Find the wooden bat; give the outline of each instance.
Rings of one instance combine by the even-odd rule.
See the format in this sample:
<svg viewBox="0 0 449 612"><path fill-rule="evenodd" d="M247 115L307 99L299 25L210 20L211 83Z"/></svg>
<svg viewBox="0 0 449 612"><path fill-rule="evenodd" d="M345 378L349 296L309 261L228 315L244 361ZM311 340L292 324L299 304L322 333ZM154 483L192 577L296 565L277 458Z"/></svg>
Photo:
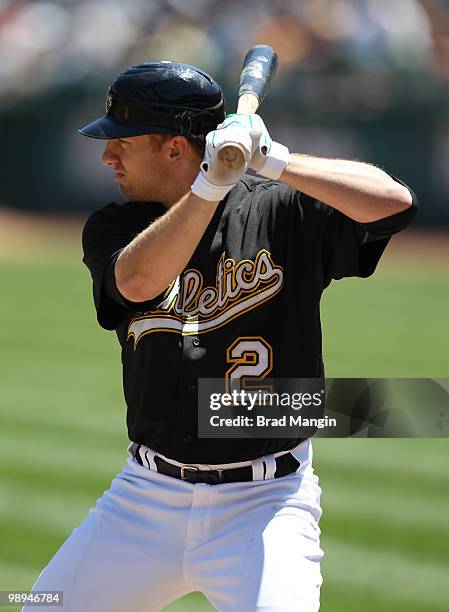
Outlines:
<svg viewBox="0 0 449 612"><path fill-rule="evenodd" d="M269 45L256 45L249 49L244 60L240 77L238 106L236 112L240 114L250 114L255 113L264 99L271 81L276 71L278 62L278 57L275 51ZM227 168L234 169L240 168L244 163L244 153L241 147L236 144L223 146L218 153L218 161Z"/></svg>

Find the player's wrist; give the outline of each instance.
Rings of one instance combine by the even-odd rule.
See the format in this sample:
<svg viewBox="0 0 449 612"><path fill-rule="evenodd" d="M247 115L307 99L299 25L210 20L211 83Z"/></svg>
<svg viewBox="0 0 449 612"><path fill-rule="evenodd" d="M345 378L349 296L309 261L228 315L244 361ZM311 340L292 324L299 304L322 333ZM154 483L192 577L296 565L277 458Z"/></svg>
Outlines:
<svg viewBox="0 0 449 612"><path fill-rule="evenodd" d="M234 183L227 185L215 185L208 180L203 170L201 169L191 187L192 193L205 200L212 202L219 202L225 197L234 186Z"/></svg>
<svg viewBox="0 0 449 612"><path fill-rule="evenodd" d="M258 174L267 178L274 180L278 180L283 173L289 162L290 153L287 147L272 140L270 149L266 155L264 164L257 170Z"/></svg>

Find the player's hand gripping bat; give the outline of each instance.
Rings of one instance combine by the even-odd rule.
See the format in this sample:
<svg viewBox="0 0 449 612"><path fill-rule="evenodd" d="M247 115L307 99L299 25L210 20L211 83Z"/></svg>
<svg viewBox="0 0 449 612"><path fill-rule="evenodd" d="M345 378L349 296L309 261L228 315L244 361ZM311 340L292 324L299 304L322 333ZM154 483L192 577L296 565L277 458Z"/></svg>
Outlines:
<svg viewBox="0 0 449 612"><path fill-rule="evenodd" d="M265 97L270 83L275 73L278 62L278 57L276 53L270 46L264 45L256 45L249 50L244 60L240 77L239 95L237 113L242 114L250 114L255 113ZM227 144L220 149L217 156L219 163L230 169L238 169L245 163L244 154L240 146Z"/></svg>

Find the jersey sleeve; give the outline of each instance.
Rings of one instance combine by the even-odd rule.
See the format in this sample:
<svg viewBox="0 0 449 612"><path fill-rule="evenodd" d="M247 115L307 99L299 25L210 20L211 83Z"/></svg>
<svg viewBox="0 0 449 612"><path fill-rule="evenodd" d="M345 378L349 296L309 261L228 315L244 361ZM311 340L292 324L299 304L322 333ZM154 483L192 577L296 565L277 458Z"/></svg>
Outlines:
<svg viewBox="0 0 449 612"><path fill-rule="evenodd" d="M82 239L83 249L83 261L90 271L93 283L93 296L99 324L105 329L112 330L120 326L133 310L139 310L148 306L148 302L138 304L126 300L119 292L116 286L114 271L115 262L122 251L151 221L143 208L137 214L133 207L129 207L125 215L124 205L112 204L90 215L84 227Z"/></svg>
<svg viewBox="0 0 449 612"><path fill-rule="evenodd" d="M418 207L418 201L414 192L396 177L391 178L408 188L412 196L412 205L407 209L391 216L369 223L358 223L337 210L304 194L298 194L306 255L310 263L311 271L320 292L324 290L333 279L337 280L346 277L369 277L374 271L391 237L407 227L416 215Z"/></svg>

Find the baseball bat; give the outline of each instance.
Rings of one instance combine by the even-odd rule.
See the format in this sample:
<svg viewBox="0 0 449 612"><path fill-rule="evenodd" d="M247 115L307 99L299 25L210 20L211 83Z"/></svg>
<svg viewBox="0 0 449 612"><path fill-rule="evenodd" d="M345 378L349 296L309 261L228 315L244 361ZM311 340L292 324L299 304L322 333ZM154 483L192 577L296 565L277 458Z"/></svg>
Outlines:
<svg viewBox="0 0 449 612"><path fill-rule="evenodd" d="M255 45L249 49L244 60L240 77L237 113L242 114L250 114L255 113L265 97L272 79L276 71L278 62L278 57L275 51L269 45ZM239 169L244 163L244 153L241 147L236 144L223 146L218 153L218 161L227 168L232 169Z"/></svg>

